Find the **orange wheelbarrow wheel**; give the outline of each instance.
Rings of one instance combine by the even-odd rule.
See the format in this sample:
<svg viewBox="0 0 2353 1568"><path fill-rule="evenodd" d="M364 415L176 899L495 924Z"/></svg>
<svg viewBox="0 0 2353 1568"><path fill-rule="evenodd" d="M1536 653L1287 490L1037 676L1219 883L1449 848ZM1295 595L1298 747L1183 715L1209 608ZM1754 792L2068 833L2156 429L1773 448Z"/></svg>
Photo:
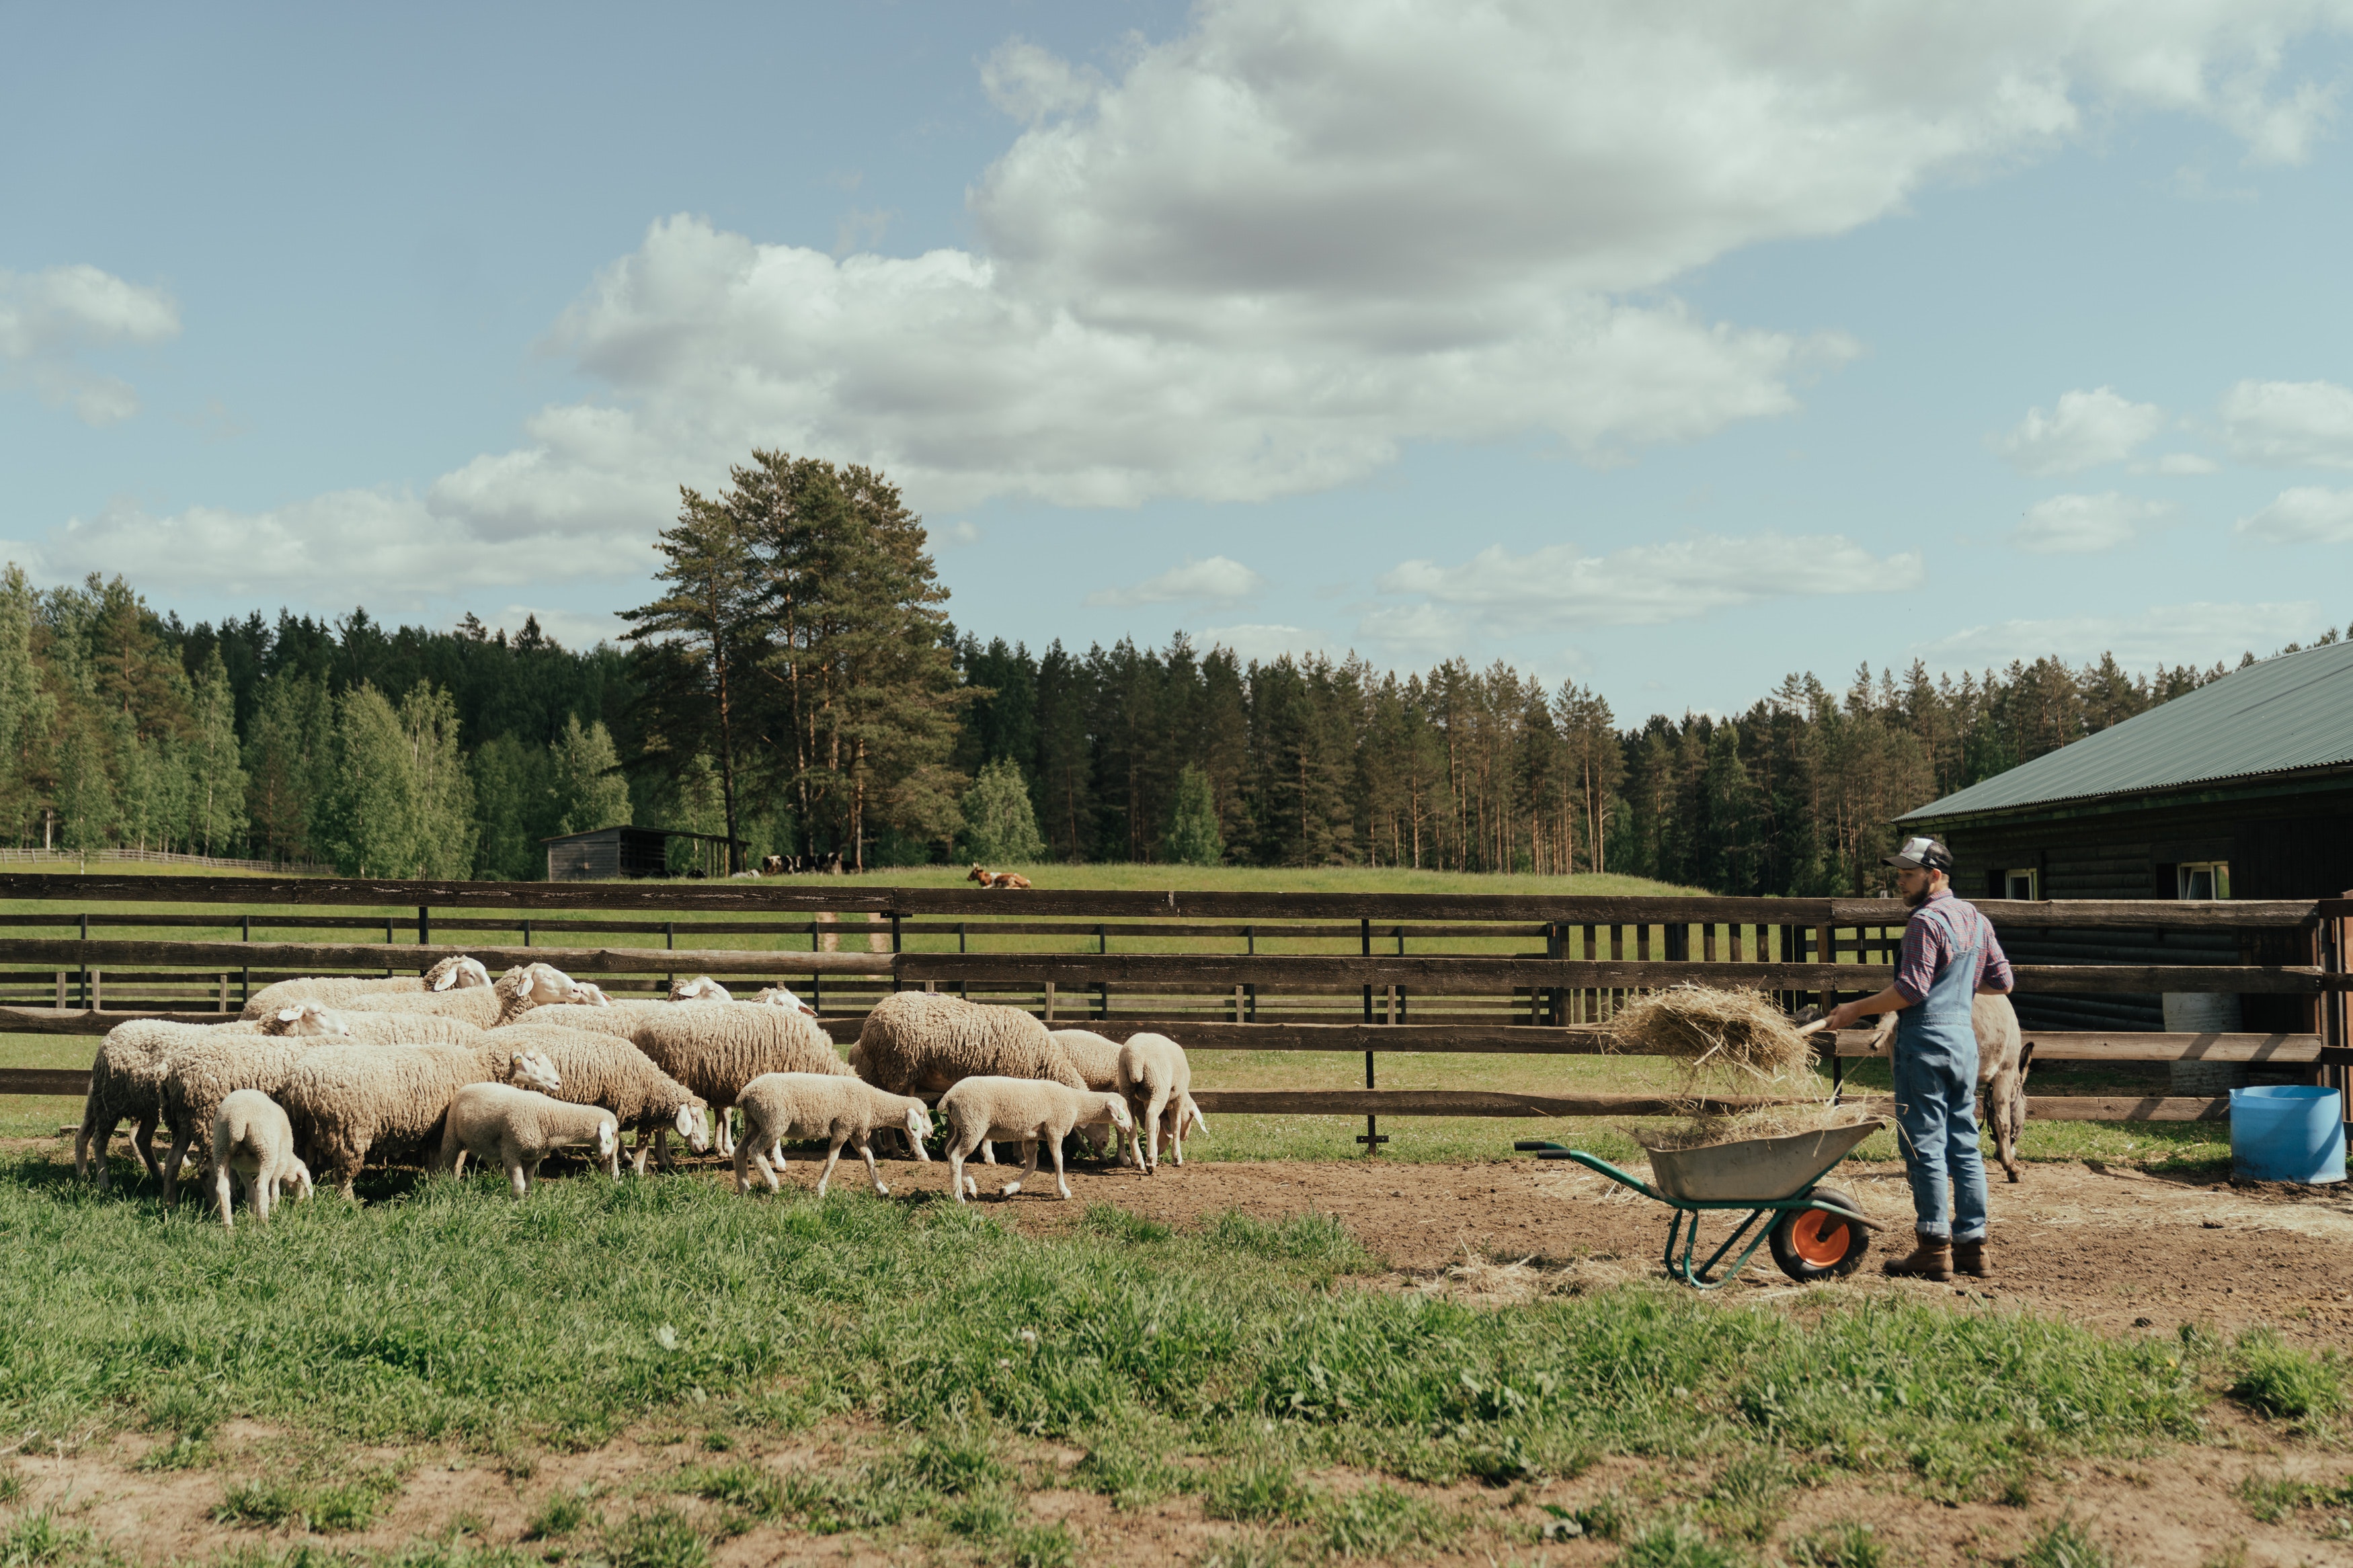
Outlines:
<svg viewBox="0 0 2353 1568"><path fill-rule="evenodd" d="M1776 1265L1791 1279L1803 1282L1846 1277L1858 1269L1869 1247L1869 1232L1864 1227L1820 1208L1787 1211L1770 1232L1769 1244ZM1864 1212L1852 1196L1827 1185L1816 1188L1811 1195L1858 1214Z"/></svg>

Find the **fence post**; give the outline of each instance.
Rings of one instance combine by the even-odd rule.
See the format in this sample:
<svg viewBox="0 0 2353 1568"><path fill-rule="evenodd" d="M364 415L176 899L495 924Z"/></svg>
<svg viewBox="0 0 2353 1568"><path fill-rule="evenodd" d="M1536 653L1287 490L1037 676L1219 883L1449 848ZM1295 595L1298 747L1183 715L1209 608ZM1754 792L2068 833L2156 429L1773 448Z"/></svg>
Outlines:
<svg viewBox="0 0 2353 1568"><path fill-rule="evenodd" d="M1369 1112L1366 1117L1366 1132L1356 1141L1365 1145L1368 1159L1376 1154L1379 1144L1388 1141L1377 1134L1377 1116ZM1362 992L1363 1021L1369 1026L1374 1022L1373 987L1367 983ZM1365 1079L1367 1090L1376 1089L1376 1053L1368 1048L1365 1053ZM1372 941L1369 918L1360 919L1360 955L1369 959Z"/></svg>
<svg viewBox="0 0 2353 1568"><path fill-rule="evenodd" d="M249 963L240 971L241 1006L250 1003L253 995ZM250 943L251 917L249 913L241 917L241 942Z"/></svg>
<svg viewBox="0 0 2353 1568"><path fill-rule="evenodd" d="M667 921L664 928L666 951L675 951L675 921ZM665 985L675 988L676 975L673 972L665 975Z"/></svg>
<svg viewBox="0 0 2353 1568"><path fill-rule="evenodd" d="M1836 958L1836 948L1833 926L1824 923L1819 929L1819 962L1824 964L1834 964ZM1826 982L1819 992L1819 1004L1825 1014L1836 1005L1836 986L1834 983Z"/></svg>
<svg viewBox="0 0 2353 1568"><path fill-rule="evenodd" d="M1096 984L1096 1016L1099 1020L1108 1018L1108 980L1101 980ZM1097 929L1099 955L1108 954L1107 926L1099 922Z"/></svg>
<svg viewBox="0 0 2353 1568"><path fill-rule="evenodd" d="M90 1009L90 972L87 963L86 953L79 970L78 992L80 1008L86 1011ZM89 939L90 915L85 911L79 917L80 940L86 943Z"/></svg>
<svg viewBox="0 0 2353 1568"><path fill-rule="evenodd" d="M418 910L418 946L431 946L431 936L429 907L419 905Z"/></svg>

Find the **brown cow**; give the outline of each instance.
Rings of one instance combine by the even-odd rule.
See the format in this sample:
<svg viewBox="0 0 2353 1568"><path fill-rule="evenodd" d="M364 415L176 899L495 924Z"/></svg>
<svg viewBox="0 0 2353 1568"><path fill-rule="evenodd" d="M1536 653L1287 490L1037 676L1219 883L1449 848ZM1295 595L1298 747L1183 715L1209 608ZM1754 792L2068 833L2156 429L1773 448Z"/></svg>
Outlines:
<svg viewBox="0 0 2353 1568"><path fill-rule="evenodd" d="M1017 873L1008 872L991 872L976 863L972 866L966 879L979 884L985 889L1029 889L1032 885L1029 879Z"/></svg>

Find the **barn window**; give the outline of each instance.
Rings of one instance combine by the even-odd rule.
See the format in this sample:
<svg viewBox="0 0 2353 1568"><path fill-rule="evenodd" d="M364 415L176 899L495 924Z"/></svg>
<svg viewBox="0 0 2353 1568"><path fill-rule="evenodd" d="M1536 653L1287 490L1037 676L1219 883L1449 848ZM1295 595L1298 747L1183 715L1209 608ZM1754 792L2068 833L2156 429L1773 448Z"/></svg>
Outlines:
<svg viewBox="0 0 2353 1568"><path fill-rule="evenodd" d="M2040 900L2039 868L2030 868L2007 869L2003 874L2003 897L2010 900L2029 901Z"/></svg>
<svg viewBox="0 0 2353 1568"><path fill-rule="evenodd" d="M2225 861L2181 862L2176 866L2177 895L2181 900L2226 900L2231 897L2229 863Z"/></svg>

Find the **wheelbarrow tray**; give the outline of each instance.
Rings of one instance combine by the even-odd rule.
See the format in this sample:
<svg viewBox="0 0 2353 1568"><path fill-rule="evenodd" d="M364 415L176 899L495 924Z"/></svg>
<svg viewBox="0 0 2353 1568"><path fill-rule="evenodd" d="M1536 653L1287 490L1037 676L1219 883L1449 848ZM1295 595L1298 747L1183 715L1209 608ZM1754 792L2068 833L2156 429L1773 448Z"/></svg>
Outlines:
<svg viewBox="0 0 2353 1568"><path fill-rule="evenodd" d="M1885 1124L1873 1117L1854 1124L1681 1150L1649 1151L1653 1186L1663 1195L1687 1202L1751 1204L1791 1198L1811 1186L1827 1170Z"/></svg>

